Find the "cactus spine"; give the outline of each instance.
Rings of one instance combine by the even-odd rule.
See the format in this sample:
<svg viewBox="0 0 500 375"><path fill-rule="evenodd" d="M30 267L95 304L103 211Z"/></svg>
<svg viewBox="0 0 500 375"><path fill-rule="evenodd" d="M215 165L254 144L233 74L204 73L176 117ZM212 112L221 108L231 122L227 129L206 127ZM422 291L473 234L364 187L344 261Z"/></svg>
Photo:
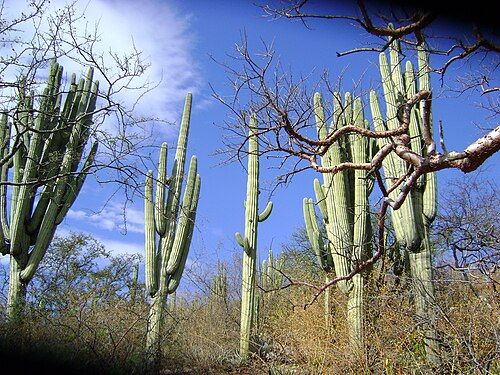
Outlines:
<svg viewBox="0 0 500 375"><path fill-rule="evenodd" d="M390 212L397 241L404 250L409 261L412 275L415 300L416 314L424 321L423 328L427 359L430 363L440 364L437 334L432 324L435 319L431 306L434 299L434 289L432 281L431 254L429 239L429 228L436 215L437 209L437 199L436 176L434 172L420 177L400 209ZM402 74L398 43L392 43L390 53L390 64L384 53L380 54L380 69L386 106L386 122L383 119L375 92L370 92L372 113L376 130L385 130L385 124L390 129L398 127L397 110L400 105L417 93L417 89L430 91L430 85L428 57L423 45L418 47L418 85L411 62L406 62L405 73ZM420 108L414 105L411 113L409 131L411 149L417 153L425 155L426 151L423 141L422 101ZM391 154L383 161L384 174L389 187L393 184L396 179L406 173L408 166L397 155ZM393 199L398 193L397 189L388 196ZM379 139L380 146L388 140Z"/></svg>
<svg viewBox="0 0 500 375"><path fill-rule="evenodd" d="M87 76L76 83L76 75L71 75L69 90L62 104L63 94L61 88L63 69L56 61L52 61L46 86L40 99L38 109L34 107L34 93L27 91L21 78L18 96L18 105L11 123L5 114L0 115L0 159L4 162L0 167L0 181L15 183L10 192L5 184L0 187L0 251L4 254L10 254L10 276L7 309L7 319L14 320L21 315L25 297L26 287L34 275L54 235L56 228L62 221L75 200L93 163L97 148L97 142L92 145L82 166L78 169L89 137L98 93L98 82L93 82L93 68L89 69Z"/></svg>
<svg viewBox="0 0 500 375"><path fill-rule="evenodd" d="M242 291L241 314L240 341L240 356L244 358L248 357L252 330L252 325L255 320L254 316L254 310L256 274L257 232L258 223L266 220L272 212L272 203L268 202L267 206L261 214L258 213L259 177L259 151L256 116L252 116L250 120L248 142L249 142L248 159L247 196L245 202L245 233L243 238L238 231L235 236L238 243L243 249Z"/></svg>
<svg viewBox="0 0 500 375"><path fill-rule="evenodd" d="M163 143L161 147L155 197L153 199L153 171L148 171L145 183L145 280L147 292L151 299L146 342L146 348L151 354L151 358L156 361L160 350L160 343L163 314L167 295L174 293L180 282L187 258L193 232L197 206L199 197L201 180L197 172L197 156L192 156L182 202L180 198L183 182L192 99L192 94L187 93L179 134L176 152L171 176L167 177L166 169L167 159L167 144ZM164 194L168 187L168 195Z"/></svg>
<svg viewBox="0 0 500 375"><path fill-rule="evenodd" d="M316 199L326 230L327 240L326 244L319 231L313 201L305 198L303 204L307 235L321 267L328 274L333 268L337 277L348 275L365 255L371 239L368 198L374 184L367 176L367 172L363 170L350 171L346 170L333 175L328 173L323 173L323 186L317 179L313 180ZM316 93L314 97L314 108L319 139L324 139L329 130L349 124L367 128L369 123L365 119L360 98L353 101L350 94L346 93L343 106L338 93L334 94L333 122L328 129L320 94ZM348 295L347 316L351 343L358 350L364 349L363 313L363 274L356 274L351 280L338 282L339 289ZM372 154L373 143L365 137L354 135L343 138L329 148L321 160L323 167L329 167L351 159L355 163L363 163L369 160ZM328 300L325 300L326 315L329 311ZM328 327L328 314L325 318Z"/></svg>

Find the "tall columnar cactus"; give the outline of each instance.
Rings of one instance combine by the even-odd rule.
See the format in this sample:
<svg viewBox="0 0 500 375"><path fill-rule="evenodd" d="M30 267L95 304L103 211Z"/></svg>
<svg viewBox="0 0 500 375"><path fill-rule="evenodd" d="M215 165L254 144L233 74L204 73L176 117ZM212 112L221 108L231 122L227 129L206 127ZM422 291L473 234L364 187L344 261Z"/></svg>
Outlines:
<svg viewBox="0 0 500 375"><path fill-rule="evenodd" d="M437 193L435 172L421 176L401 207L391 212L392 222L397 240L407 254L410 264L414 287L416 312L423 322L427 360L431 363L438 364L439 359L437 335L432 326L435 317L430 307L434 299L434 290L432 281L431 252L429 241L429 228L436 215L437 207ZM402 73L399 47L397 43L392 43L390 53L390 64L384 53L380 54L380 69L386 106L386 120L383 119L375 92L371 92L371 106L374 123L376 130L394 129L400 125L397 116L398 108L407 100L416 94L418 89L430 91L430 85L428 57L423 45L418 48L418 82L411 62L407 60L404 74ZM423 139L423 101L420 107L414 106L411 112L409 131L411 149L422 156L426 154ZM383 162L384 174L389 188L401 176L407 172L408 165L395 154L390 154ZM396 188L388 197L395 198L399 192ZM383 146L389 140L379 139L379 145Z"/></svg>
<svg viewBox="0 0 500 375"><path fill-rule="evenodd" d="M259 176L259 151L256 116L252 116L250 120L248 141L249 145L248 152L248 159L247 196L245 202L245 233L243 238L240 233L236 233L236 240L243 250L242 290L240 340L240 356L245 359L249 353L249 347L251 339L254 309L256 274L257 234L258 223L266 220L272 212L272 203L268 202L267 206L262 213L258 214Z"/></svg>
<svg viewBox="0 0 500 375"><path fill-rule="evenodd" d="M57 227L62 221L75 200L93 163L97 148L97 142L92 145L82 166L79 168L89 136L98 93L98 82L93 82L93 68L89 69L87 76L76 82L76 75L71 75L69 88L63 103L63 94L61 84L63 68L54 60L51 64L46 86L35 109L35 94L26 90L21 79L18 94L18 104L14 116L9 120L6 114L0 115L0 182L0 250L2 254L10 254L10 277L7 308L7 316L9 320L14 320L21 315L25 297L26 287L34 275L53 237Z"/></svg>
<svg viewBox="0 0 500 375"><path fill-rule="evenodd" d="M188 92L185 103L171 176L167 178L167 144L163 142L160 152L158 172L155 195L153 199L153 171L148 171L145 184L145 281L147 292L151 299L146 342L146 348L151 354L152 358L156 359L160 349L161 332L166 298L176 290L180 282L187 258L194 228L196 212L200 191L201 178L197 173L197 156L192 156L182 202L181 195L187 146L187 141L190 119L192 95Z"/></svg>
<svg viewBox="0 0 500 375"><path fill-rule="evenodd" d="M369 218L369 210L368 197L373 187L373 181L369 179L365 170L345 171L333 175L329 173L323 173L323 185L315 178L314 183L316 199L326 230L327 241L324 240L319 230L312 199L304 199L304 215L308 237L322 268L329 273L333 268L337 277L348 275L365 256L371 241L371 228ZM350 124L360 127L368 128L368 123L364 118L362 103L359 98L353 100L350 94L346 92L344 105L339 95L335 92L333 118L331 126L327 125L320 93L314 95L314 106L319 139L324 139L330 130ZM357 274L351 280L338 282L339 289L348 295L347 314L351 342L356 349L360 350L364 349L363 312L363 275ZM322 167L329 167L347 161L361 164L370 160L374 145L368 138L351 134L332 145L321 159Z"/></svg>

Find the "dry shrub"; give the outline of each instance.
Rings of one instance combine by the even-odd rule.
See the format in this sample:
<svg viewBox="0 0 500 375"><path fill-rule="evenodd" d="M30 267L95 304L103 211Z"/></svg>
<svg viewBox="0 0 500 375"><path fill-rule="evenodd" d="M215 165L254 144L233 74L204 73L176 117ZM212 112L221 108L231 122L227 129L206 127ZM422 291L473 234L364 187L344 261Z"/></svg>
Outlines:
<svg viewBox="0 0 500 375"><path fill-rule="evenodd" d="M217 298L197 297L178 302L175 311L170 312L165 325L167 330L164 341L165 365L170 369L184 373L219 373L227 370L237 363L237 351L239 347L239 305L233 302L227 302Z"/></svg>
<svg viewBox="0 0 500 375"><path fill-rule="evenodd" d="M353 355L349 343L345 309L346 297L337 290L331 291L332 323L330 336L325 330L324 311L321 298L313 305L304 310L303 306L311 300L311 293L303 290L282 291L274 297L277 301L267 305L263 318L266 322L262 327L262 335L272 342L277 354L273 358L274 365L288 370L295 374L428 374L432 373L461 374L486 374L499 372L499 356L500 344L498 296L491 284L477 281L466 283L449 275L446 280L436 283L436 302L433 307L437 318L435 324L442 345L442 367L433 369L426 364L422 332L419 328L419 319L415 316L409 279L401 286L387 285L382 288L367 287L365 332L367 347L365 355Z"/></svg>
<svg viewBox="0 0 500 375"><path fill-rule="evenodd" d="M97 303L92 303L84 298L71 301L66 309L59 311L55 314L32 307L28 309L26 316L23 321L16 325L2 324L2 332L3 343L8 349L9 353L23 354L24 361L36 363L42 361L47 363L49 367L67 367L74 371L93 371L101 373L141 373L143 363L142 352L146 326L145 322L146 311L143 306L130 304L122 300Z"/></svg>

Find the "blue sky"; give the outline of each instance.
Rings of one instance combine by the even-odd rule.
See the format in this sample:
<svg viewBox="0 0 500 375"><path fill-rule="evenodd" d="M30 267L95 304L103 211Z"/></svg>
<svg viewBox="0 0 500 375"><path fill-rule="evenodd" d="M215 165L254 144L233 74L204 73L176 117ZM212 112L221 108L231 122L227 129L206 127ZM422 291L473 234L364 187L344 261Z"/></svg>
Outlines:
<svg viewBox="0 0 500 375"><path fill-rule="evenodd" d="M102 32L102 49L128 49L132 40L152 64L148 73L151 80L162 79L161 85L140 102L138 110L158 116L175 123L175 125L153 124L157 147L165 140L174 147L184 97L187 91L193 91L193 106L188 153L198 155L202 187L195 234L189 259L212 266L218 258L228 260L241 249L234 242L234 232L244 230L244 213L243 202L246 192L246 173L240 164L220 165L224 157L215 156L216 150L222 147L222 137L226 134L222 127L228 115L227 109L211 97L210 84L222 95L231 94L224 69L213 61L210 56L220 61L230 61L226 56L234 53L235 44L241 41L241 33L246 32L251 50L259 51L262 41L272 42L282 64L296 75L313 72L313 79L327 68L332 78L344 73L343 88L347 92L359 83L359 89L366 90L377 85L378 80L377 53L356 54L338 59L335 53L371 42L364 32L344 22L317 21L311 23L311 29L305 28L301 23L284 20L271 21L263 17L263 12L250 1L195 0L175 1L88 0L79 2L87 6L87 21L99 20L99 27ZM71 230L92 233L113 253L143 253L143 214L142 197L136 196L123 212L125 197L116 195L104 206L114 188L108 185L101 186L89 180L57 233L64 234ZM274 210L270 218L259 226L259 246L262 259L271 244L276 251L302 223L302 197L313 197L312 180L317 176L313 171L300 174L286 187L278 188L270 199L274 202ZM450 99L434 79L434 120L443 119L448 149L461 150L481 132L472 124L476 120L479 124L487 114L476 109L477 97L467 95ZM266 169L273 166L271 161L261 160L262 187L271 186L279 171ZM461 172L447 171L439 174L440 190L449 178L460 178ZM497 177L498 155L487 163L491 174ZM264 190L260 207L265 206L268 195ZM347 12L344 3L340 1L339 6L342 12ZM451 84L456 70L451 70L449 75ZM132 102L134 98L125 96L123 100ZM61 5L62 1L55 1L55 6ZM71 64L65 70L72 71ZM124 216L127 224L124 231Z"/></svg>

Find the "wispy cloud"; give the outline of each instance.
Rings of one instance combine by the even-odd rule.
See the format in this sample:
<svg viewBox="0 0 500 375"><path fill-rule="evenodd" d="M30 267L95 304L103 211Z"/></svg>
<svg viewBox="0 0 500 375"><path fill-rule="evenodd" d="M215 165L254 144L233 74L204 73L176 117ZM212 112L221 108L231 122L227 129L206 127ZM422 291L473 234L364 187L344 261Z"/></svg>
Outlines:
<svg viewBox="0 0 500 375"><path fill-rule="evenodd" d="M134 255L136 254L143 255L144 251L144 244L140 242L131 241L129 238L121 240L114 239L110 239L102 236L95 233L88 233L95 239L104 246L105 249L115 256L125 254ZM59 227L57 230L56 235L62 237L66 237L70 235L71 231L63 227ZM1 257L0 262L1 264Z"/></svg>
<svg viewBox="0 0 500 375"><path fill-rule="evenodd" d="M98 241L102 243L106 250L110 251L113 255L117 255L126 254L133 255L138 254L143 255L144 251L144 245L139 243L132 243L129 241L112 240L103 238L98 238Z"/></svg>
<svg viewBox="0 0 500 375"><path fill-rule="evenodd" d="M91 212L80 210L76 210L70 209L66 217L71 220L77 220L81 223L88 223L97 228L108 231L118 231L124 233L128 232L135 233L144 233L144 225L143 212L133 207L127 207L125 212L123 206L118 203L111 203L98 212Z"/></svg>
<svg viewBox="0 0 500 375"><path fill-rule="evenodd" d="M146 93L142 90L125 89L116 94L115 100L128 107L134 107L135 117L155 117L178 124L184 96L189 91L196 92L200 84L200 78L195 61L192 57L192 37L190 33L190 15L181 15L170 2L149 0L136 1L132 0L75 0L74 5L76 22L73 26L77 30L77 34L91 33L97 28L99 41L93 47L95 57L107 67L109 76L116 75L120 70L113 61L112 54L121 58L140 50L141 60L150 65L143 75L128 83L128 87L142 87L148 82L155 87L153 91ZM14 17L26 10L26 4L23 0L7 3L4 17ZM60 60L67 72L84 73L84 68L68 57ZM51 0L46 16L53 15L67 4L67 0ZM35 26L29 22L19 25L22 36L29 39L34 32ZM159 131L168 136L173 136L175 129L170 126L155 126L155 131ZM38 27L41 32L48 32L47 22L42 22ZM100 79L103 89L107 84L100 73L96 71L96 78ZM6 48L0 48L0 52L4 54ZM84 13L84 18L77 17Z"/></svg>

